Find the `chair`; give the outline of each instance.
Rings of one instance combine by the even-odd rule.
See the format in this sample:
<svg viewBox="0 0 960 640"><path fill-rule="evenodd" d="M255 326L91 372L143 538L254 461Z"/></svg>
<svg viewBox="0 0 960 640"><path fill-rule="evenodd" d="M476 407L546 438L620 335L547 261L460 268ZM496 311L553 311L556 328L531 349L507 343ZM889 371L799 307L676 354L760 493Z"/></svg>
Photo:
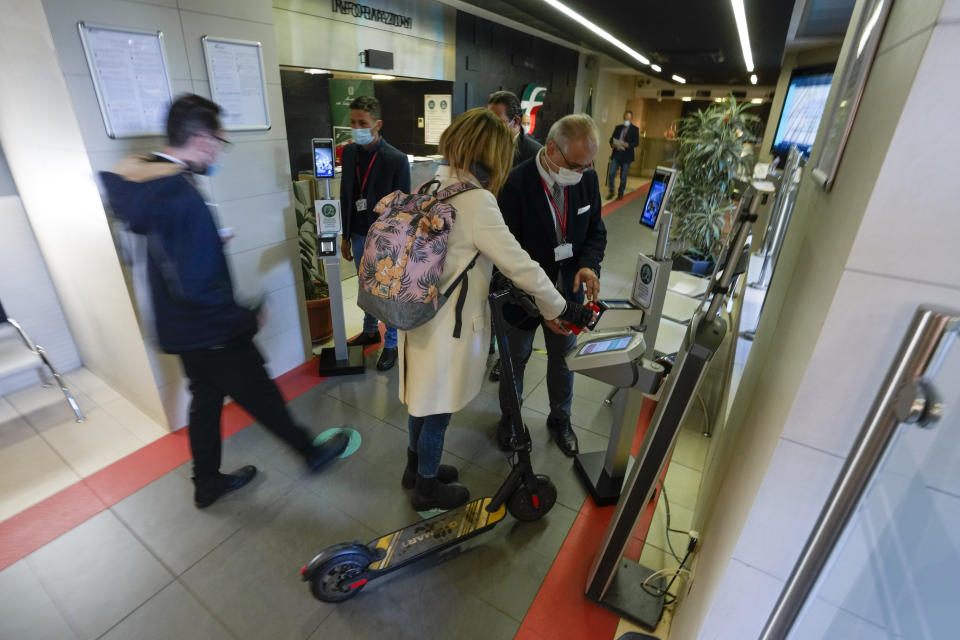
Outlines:
<svg viewBox="0 0 960 640"><path fill-rule="evenodd" d="M44 387L50 386L43 367L48 369L64 395L67 402L76 416L76 420L79 424L85 420L77 402L60 374L49 360L44 349L32 341L18 322L12 318L8 317L0 303L0 378L20 373L32 368L36 370Z"/></svg>

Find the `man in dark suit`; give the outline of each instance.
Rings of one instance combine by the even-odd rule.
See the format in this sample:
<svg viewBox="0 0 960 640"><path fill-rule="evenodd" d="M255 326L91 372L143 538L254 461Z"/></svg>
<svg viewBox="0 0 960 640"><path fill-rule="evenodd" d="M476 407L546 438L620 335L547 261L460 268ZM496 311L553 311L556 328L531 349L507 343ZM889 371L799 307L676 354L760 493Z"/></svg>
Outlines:
<svg viewBox="0 0 960 640"><path fill-rule="evenodd" d="M488 99L488 108L496 114L505 123L514 135L516 140L516 151L513 163L514 167L535 155L543 145L525 133L521 125L522 116L523 114L519 98L511 91L498 91L491 94Z"/></svg>
<svg viewBox="0 0 960 640"><path fill-rule="evenodd" d="M381 107L376 98L362 95L351 102L350 107L353 142L345 147L342 154L342 172L340 194L343 229L341 252L344 259L353 260L359 270L368 230L377 217L373 209L380 199L394 191L410 192L410 170L407 156L386 142L380 134L382 128ZM397 363L397 329L387 326L385 332L383 349L377 364L377 370L387 371ZM369 314L365 314L361 333L347 343L352 346L380 343L379 321Z"/></svg>
<svg viewBox="0 0 960 640"><path fill-rule="evenodd" d="M608 179L609 191L606 199L613 199L616 174L620 170L620 182L617 199L623 198L629 168L635 157L634 149L639 145L640 132L638 127L631 123L633 115L629 110L624 113L624 122L616 126L609 140L612 151L608 173Z"/></svg>
<svg viewBox="0 0 960 640"><path fill-rule="evenodd" d="M606 244L606 231L602 220L599 181L595 171L588 168L598 151L598 133L592 119L584 113L562 117L550 128L545 146L534 156L513 169L499 196L498 201L506 223L523 248L537 261L567 300L582 303L585 298L596 301L599 291L599 275ZM578 443L570 423L573 377L566 364L566 355L576 342L576 337L566 330L549 325L552 331L543 331L548 359L547 381L550 409L547 426L561 450L570 457L578 453ZM528 330L518 327L508 338L518 391L522 395L523 369L531 354L536 327ZM500 448L507 448L509 431L507 403L512 392L501 379L500 398L502 415L498 431Z"/></svg>
<svg viewBox="0 0 960 640"><path fill-rule="evenodd" d="M488 108L502 120L514 134L516 142L516 150L513 162L514 167L534 156L543 146L531 136L526 134L522 126L522 109L520 99L511 91L498 91L491 94L488 99ZM500 379L501 371L501 365L499 357L492 367L488 378L495 382ZM493 334L490 353L492 354L494 349Z"/></svg>

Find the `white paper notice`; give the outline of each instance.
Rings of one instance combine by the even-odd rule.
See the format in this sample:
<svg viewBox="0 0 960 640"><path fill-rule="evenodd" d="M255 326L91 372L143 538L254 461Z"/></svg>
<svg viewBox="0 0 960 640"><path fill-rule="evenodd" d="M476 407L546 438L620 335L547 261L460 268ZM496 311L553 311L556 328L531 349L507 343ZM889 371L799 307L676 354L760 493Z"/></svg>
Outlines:
<svg viewBox="0 0 960 640"><path fill-rule="evenodd" d="M164 134L167 109L173 97L166 67L161 34L91 26L80 23L81 32L89 67L94 80L108 135L115 138Z"/></svg>
<svg viewBox="0 0 960 640"><path fill-rule="evenodd" d="M266 90L261 55L260 43L235 41L204 37L203 42L206 57L208 74L213 100L224 109L223 124L226 130L249 129L267 129L270 125L266 97Z"/></svg>
<svg viewBox="0 0 960 640"><path fill-rule="evenodd" d="M425 120L424 132L425 138L425 144L439 144L441 135L451 122L451 114L452 96L448 94L429 94L424 96L425 102L425 108L424 112Z"/></svg>

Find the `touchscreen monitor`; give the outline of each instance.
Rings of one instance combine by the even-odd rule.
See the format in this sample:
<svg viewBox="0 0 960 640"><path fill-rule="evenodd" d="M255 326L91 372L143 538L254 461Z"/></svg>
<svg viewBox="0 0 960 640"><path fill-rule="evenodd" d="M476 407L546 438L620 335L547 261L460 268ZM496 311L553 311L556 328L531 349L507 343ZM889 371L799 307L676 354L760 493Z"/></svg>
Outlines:
<svg viewBox="0 0 960 640"><path fill-rule="evenodd" d="M662 167L658 167L654 175L650 185L646 200L644 204L640 220L641 224L652 229L656 227L658 218L665 204L664 199L672 178L675 174L675 170Z"/></svg>
<svg viewBox="0 0 960 640"><path fill-rule="evenodd" d="M596 354L597 353L619 351L628 347L632 338L631 336L621 336L614 338L594 341L588 343L581 348L578 355Z"/></svg>
<svg viewBox="0 0 960 640"><path fill-rule="evenodd" d="M313 139L312 143L313 149L314 175L318 178L334 178L334 163L333 140L328 138L323 139Z"/></svg>

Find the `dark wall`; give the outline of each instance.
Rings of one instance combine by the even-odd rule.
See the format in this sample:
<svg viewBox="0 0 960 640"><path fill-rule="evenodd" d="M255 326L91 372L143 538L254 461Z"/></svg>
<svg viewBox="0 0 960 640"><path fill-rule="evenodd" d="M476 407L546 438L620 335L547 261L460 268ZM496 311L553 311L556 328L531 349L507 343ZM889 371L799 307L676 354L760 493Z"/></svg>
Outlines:
<svg viewBox="0 0 960 640"><path fill-rule="evenodd" d="M405 153L415 155L437 154L438 145L424 145L424 129L418 126L418 118L424 117L424 96L428 94L452 94L454 83L447 81L408 81L387 80L374 82L376 98L381 102L384 138L392 145Z"/></svg>
<svg viewBox="0 0 960 640"><path fill-rule="evenodd" d="M292 178L296 179L299 171L312 171L313 164L311 139L316 138L332 137L329 85L329 76L325 74L310 75L302 72L281 69L281 86Z"/></svg>
<svg viewBox="0 0 960 640"><path fill-rule="evenodd" d="M456 63L454 97L454 116L474 107L485 106L488 95L497 90L510 90L522 98L523 88L528 84L538 84L547 87L547 94L538 116L534 137L542 142L549 128L557 119L573 111L575 89L578 67L578 52L458 10L456 32Z"/></svg>

